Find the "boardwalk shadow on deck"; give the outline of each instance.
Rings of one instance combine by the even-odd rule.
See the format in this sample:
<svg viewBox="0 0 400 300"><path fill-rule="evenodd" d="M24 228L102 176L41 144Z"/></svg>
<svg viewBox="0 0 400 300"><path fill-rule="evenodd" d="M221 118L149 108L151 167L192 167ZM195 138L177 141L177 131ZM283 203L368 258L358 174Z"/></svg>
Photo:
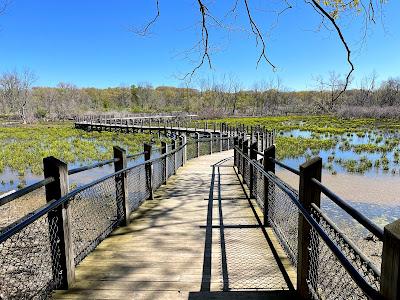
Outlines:
<svg viewBox="0 0 400 300"><path fill-rule="evenodd" d="M201 300L205 299L210 300L284 300L288 299L292 300L294 299L298 299L297 295L295 291L215 291L211 292L207 291L208 292L190 292L189 295L188 300Z"/></svg>
<svg viewBox="0 0 400 300"><path fill-rule="evenodd" d="M211 259L216 259L216 253L212 253L213 248L220 246L211 243L212 231L217 232L221 227L212 226L212 218L206 210L208 205L208 209L218 202L207 203L203 200L208 190L210 182L210 173L198 173L197 165L171 178L167 186L162 186L156 194L154 200L149 200L131 216L131 226L118 228L89 255L78 268L77 283L69 291L57 292L58 298L71 299L212 299L295 299L294 290L276 291L220 291L199 289L205 286L211 286L217 282L211 275L212 270ZM246 227L239 224L226 224L224 230L236 230L235 226ZM236 195L234 200L249 201L247 197ZM259 230L260 225L254 224L249 227ZM222 206L225 198L221 197Z"/></svg>
<svg viewBox="0 0 400 300"><path fill-rule="evenodd" d="M206 235L204 251L203 272L203 279L200 292L190 292L188 299L192 300L203 299L235 299L239 300L244 299L272 299L298 299L298 296L288 275L269 236L256 211L244 185L240 179L239 175L236 170L234 175L237 179L239 183L222 183L220 179L221 175L232 175L230 174L221 174L219 169L222 164L227 163L225 159L211 166L213 167L209 198L203 200L208 200L207 222L206 226L200 226L206 229ZM288 287L288 290L268 290L264 291L254 290L232 291L229 286L229 277L227 265L229 263L227 260L225 240L224 236L226 229L243 229L245 228L256 228L261 230L270 249L274 257ZM257 222L258 223L253 225L243 224L233 224L225 225L222 210L223 204L223 200L233 201L247 200ZM210 283L207 279L211 277L211 271L212 267L211 263L212 251L213 229L219 229L220 235L221 259L221 264L223 283L223 291L210 291ZM223 198L221 192L221 186L240 186L243 191L243 196ZM218 177L217 189L218 213L219 225L213 225L213 218L214 190L217 179L214 177ZM218 171L216 174L216 168Z"/></svg>

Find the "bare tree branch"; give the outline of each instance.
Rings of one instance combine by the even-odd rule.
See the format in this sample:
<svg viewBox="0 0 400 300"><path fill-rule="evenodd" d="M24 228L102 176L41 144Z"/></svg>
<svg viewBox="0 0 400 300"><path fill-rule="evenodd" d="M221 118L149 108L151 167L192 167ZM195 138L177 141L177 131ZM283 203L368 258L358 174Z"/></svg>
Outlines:
<svg viewBox="0 0 400 300"><path fill-rule="evenodd" d="M10 5L12 1L10 0L0 0L0 15L4 14L4 13L9 5Z"/></svg>
<svg viewBox="0 0 400 300"><path fill-rule="evenodd" d="M257 61L257 67L262 59L264 59L275 71L276 67L271 61L270 61L266 55L266 45L264 39L264 38L256 23L254 22L247 0L244 0L244 2L246 9L247 14L251 29L256 38L256 44L258 47L258 42L260 39L261 43L261 47L262 47L260 55Z"/></svg>
<svg viewBox="0 0 400 300"><path fill-rule="evenodd" d="M140 30L136 29L132 29L131 31L138 35L143 36L144 36L148 35L149 31L150 28L155 24L158 19L160 15L159 0L156 0L156 15L141 29Z"/></svg>
<svg viewBox="0 0 400 300"><path fill-rule="evenodd" d="M354 70L354 66L351 59L351 51L340 29L335 20L316 0L311 0L313 4L331 23L334 27L345 49L347 53L347 61L350 66L350 69L346 77L344 86L341 90L335 97L334 101L336 101L346 90L350 82L350 78L352 73Z"/></svg>
<svg viewBox="0 0 400 300"><path fill-rule="evenodd" d="M203 53L200 61L198 65L190 72L186 74L186 75L182 78L186 80L189 76L189 81L198 69L200 69L206 60L210 68L212 68L211 61L209 53L210 46L209 45L209 34L207 26L207 22L206 18L211 16L208 12L208 8L203 4L202 0L198 0L199 9L201 14L201 24L202 28L201 35L201 43L203 46Z"/></svg>

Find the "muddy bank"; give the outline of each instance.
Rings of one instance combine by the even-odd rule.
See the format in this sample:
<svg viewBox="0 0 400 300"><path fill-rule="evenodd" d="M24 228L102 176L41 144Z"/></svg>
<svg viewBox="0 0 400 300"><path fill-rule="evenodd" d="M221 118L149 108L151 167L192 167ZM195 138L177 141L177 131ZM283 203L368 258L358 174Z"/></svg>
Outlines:
<svg viewBox="0 0 400 300"><path fill-rule="evenodd" d="M354 202L372 204L382 204L390 206L400 206L400 178L387 176L383 177L375 177L352 174L342 174L333 175L323 170L322 177L322 182L331 190L342 197L344 199ZM281 178L292 186L298 189L299 179L297 175L293 174L286 170L278 169L276 173Z"/></svg>

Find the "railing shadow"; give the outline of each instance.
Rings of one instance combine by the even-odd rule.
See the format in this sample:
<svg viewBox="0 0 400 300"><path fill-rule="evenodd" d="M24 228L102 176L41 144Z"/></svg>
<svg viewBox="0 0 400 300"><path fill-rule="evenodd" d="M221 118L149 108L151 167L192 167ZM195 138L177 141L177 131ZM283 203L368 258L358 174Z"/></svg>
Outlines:
<svg viewBox="0 0 400 300"><path fill-rule="evenodd" d="M271 299L297 299L297 294L286 270L282 263L273 243L259 217L247 192L237 172L233 174L237 179L238 184L226 184L222 183L221 178L220 167L225 167L224 163L228 160L225 159L211 166L212 170L207 213L207 221L206 226L202 226L206 231L203 266L202 281L200 292L190 292L189 299ZM278 290L259 291L255 290L239 291L232 291L230 286L228 268L230 262L226 254L226 246L225 235L226 229L247 229L250 228L259 228L267 242L266 247L269 247L280 271L289 290ZM224 216L223 214L224 200L235 200L246 201L251 209L253 215L256 222L255 224L224 224ZM211 274L212 266L211 257L213 257L212 252L213 229L219 229L221 266L222 284L222 291L211 291ZM240 185L243 191L243 195L238 195L234 197L222 197L221 189L225 186L230 186L232 185ZM214 200L217 200L219 225L213 225L213 221L218 216L213 216ZM215 199L215 188L217 188L217 199Z"/></svg>

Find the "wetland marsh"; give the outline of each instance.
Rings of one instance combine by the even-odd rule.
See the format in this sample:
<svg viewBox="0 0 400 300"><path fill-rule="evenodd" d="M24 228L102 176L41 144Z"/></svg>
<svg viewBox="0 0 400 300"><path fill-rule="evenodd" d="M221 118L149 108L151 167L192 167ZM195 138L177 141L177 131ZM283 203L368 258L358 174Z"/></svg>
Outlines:
<svg viewBox="0 0 400 300"><path fill-rule="evenodd" d="M143 143L159 143L158 137L152 135L136 133L137 134L129 134L113 132L86 132L82 130L74 129L73 123L66 123L40 124L12 127L0 127L0 193L24 187L43 178L42 161L44 157L53 156L67 163L70 169L81 166L112 158L114 145L125 148L129 154L137 153L143 151ZM94 177L113 170L109 165L96 170L91 170L93 176L89 176L85 171L85 177L95 178ZM80 182L87 182L88 178L80 178L78 181L79 173L71 177L70 182L74 185Z"/></svg>
<svg viewBox="0 0 400 300"><path fill-rule="evenodd" d="M379 225L384 226L400 217L400 121L385 119L345 119L326 116L282 116L278 117L230 118L218 120L232 125L241 124L252 126L264 126L269 130L275 129L277 133L275 141L277 149L277 158L293 168L298 169L299 165L314 156L321 156L323 164L322 182L328 187ZM323 199L322 205L332 218L338 223L343 223L342 227L357 226L348 215L339 212L340 210L327 199ZM281 168L277 168L277 174L294 187L298 187L298 177Z"/></svg>

